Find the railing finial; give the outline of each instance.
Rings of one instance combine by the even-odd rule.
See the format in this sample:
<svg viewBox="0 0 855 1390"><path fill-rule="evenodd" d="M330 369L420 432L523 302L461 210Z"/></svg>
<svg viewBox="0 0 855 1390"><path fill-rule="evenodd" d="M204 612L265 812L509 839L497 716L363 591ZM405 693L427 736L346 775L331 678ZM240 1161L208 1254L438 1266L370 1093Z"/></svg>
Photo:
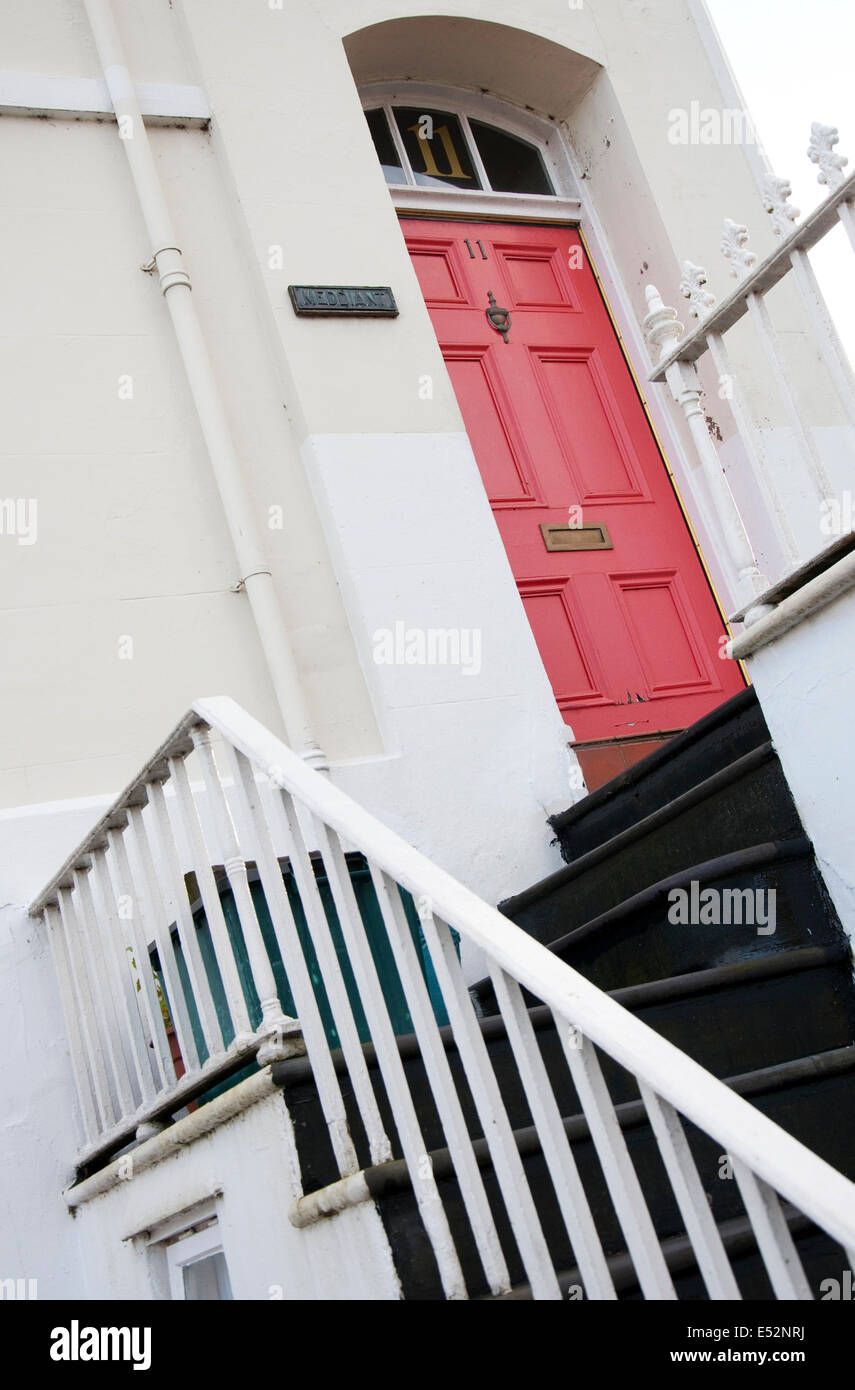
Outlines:
<svg viewBox="0 0 855 1390"><path fill-rule="evenodd" d="M684 335L684 325L678 320L677 311L673 308L665 305L657 288L649 283L644 290L648 306L648 312L642 324L646 339L651 346L658 348L660 359L665 357Z"/></svg>
<svg viewBox="0 0 855 1390"><path fill-rule="evenodd" d="M708 283L708 276L705 269L686 259L683 263L683 273L680 283L681 294L689 301L691 315L700 319L716 304L716 297L706 287Z"/></svg>
<svg viewBox="0 0 855 1390"><path fill-rule="evenodd" d="M825 185L832 191L844 181L843 167L849 162L847 157L834 151L834 147L838 142L839 136L837 127L825 125L815 121L811 127L811 135L807 153L810 161L818 165L820 171L817 177L819 183Z"/></svg>
<svg viewBox="0 0 855 1390"><path fill-rule="evenodd" d="M793 230L793 223L799 218L800 210L788 202L792 192L791 181L767 172L762 179L763 208L771 215L773 234L779 237L787 237Z"/></svg>
<svg viewBox="0 0 855 1390"><path fill-rule="evenodd" d="M743 279L748 274L757 260L756 254L748 249L749 232L746 226L725 218L720 246L723 255L730 262L732 278Z"/></svg>

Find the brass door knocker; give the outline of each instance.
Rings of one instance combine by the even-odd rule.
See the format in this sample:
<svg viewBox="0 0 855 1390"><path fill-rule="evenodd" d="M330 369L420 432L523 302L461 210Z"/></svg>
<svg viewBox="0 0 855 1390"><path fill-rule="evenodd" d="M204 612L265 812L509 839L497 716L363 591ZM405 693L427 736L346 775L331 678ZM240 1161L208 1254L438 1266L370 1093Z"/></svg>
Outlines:
<svg viewBox="0 0 855 1390"><path fill-rule="evenodd" d="M491 326L496 331L501 334L505 343L509 341L508 335L511 324L510 310L499 306L491 289L488 293L490 307L486 310L486 315Z"/></svg>

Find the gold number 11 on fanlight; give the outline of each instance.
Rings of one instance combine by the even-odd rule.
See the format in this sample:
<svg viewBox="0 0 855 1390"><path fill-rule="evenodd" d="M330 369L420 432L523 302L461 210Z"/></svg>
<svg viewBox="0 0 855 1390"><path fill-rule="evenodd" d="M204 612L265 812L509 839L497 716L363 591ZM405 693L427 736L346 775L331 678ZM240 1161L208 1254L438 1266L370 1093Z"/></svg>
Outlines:
<svg viewBox="0 0 855 1390"><path fill-rule="evenodd" d="M430 140L423 133L421 122L408 128L417 138L425 163L423 173L428 176L442 178L454 178L467 180L471 178L463 169L448 126L444 125L435 130L435 135L440 139L449 164L449 171L444 175L437 165Z"/></svg>

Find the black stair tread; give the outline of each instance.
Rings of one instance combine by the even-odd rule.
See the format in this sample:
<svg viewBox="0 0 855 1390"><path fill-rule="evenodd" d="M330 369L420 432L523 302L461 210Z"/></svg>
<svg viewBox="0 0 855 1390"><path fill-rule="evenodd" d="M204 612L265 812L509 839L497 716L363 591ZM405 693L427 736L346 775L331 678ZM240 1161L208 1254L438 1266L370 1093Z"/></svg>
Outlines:
<svg viewBox="0 0 855 1390"><path fill-rule="evenodd" d="M535 902L578 878L583 874L613 857L628 846L642 840L687 812L718 792L730 787L744 776L767 762L777 762L773 746L769 740L712 775L696 783L684 793L641 818L529 888L499 903L499 910L506 916L513 917ZM803 837L801 822L795 822L792 833L782 837L787 839Z"/></svg>
<svg viewBox="0 0 855 1390"><path fill-rule="evenodd" d="M620 903L584 923L557 940L546 943L551 950L557 951L574 945L603 928L613 926L635 915L642 909L656 902L674 888L687 888L694 879L703 884L737 873L791 860L813 856L812 842L804 835L793 839L768 841L697 863L650 884Z"/></svg>
<svg viewBox="0 0 855 1390"><path fill-rule="evenodd" d="M693 971L605 991L613 999L625 1007L634 1010L647 1006L696 996L714 991L824 967L849 964L849 952L845 944L841 942L828 945L795 947L769 955ZM504 1031L499 1013L488 1013L480 1020L482 1031L489 1037L491 1020L494 1028ZM471 987L482 1003L491 997L492 986L488 977ZM547 1005L535 1003L530 1005L529 1012L535 1025L540 1018L548 1019L550 1011Z"/></svg>
<svg viewBox="0 0 855 1390"><path fill-rule="evenodd" d="M634 1010L645 1005L692 997L720 989L777 978L785 975L816 969L823 966L845 964L848 960L848 952L843 944L827 946L812 946L798 947L771 955L668 977L660 980L618 988L609 992L610 997L626 1007Z"/></svg>
<svg viewBox="0 0 855 1390"><path fill-rule="evenodd" d="M855 1071L855 1045L807 1057L722 1079L724 1084L745 1098L773 1092L810 1081L819 1081ZM395 1159L382 1164L369 1166L362 1170L372 1195L379 1197L393 1190L400 1190L413 1186L405 1160ZM622 1131L649 1124L643 1101L639 1099L614 1105L614 1111ZM517 1147L522 1154L539 1153L541 1145L535 1126L525 1126L513 1130ZM438 1180L453 1175L454 1168L449 1149L443 1147L429 1151L434 1173ZM582 1112L561 1119L570 1141L589 1137L588 1121ZM472 1139L472 1147L480 1168L493 1166L485 1138Z"/></svg>
<svg viewBox="0 0 855 1390"><path fill-rule="evenodd" d="M845 962L848 958L846 946L840 945L795 948L777 955L662 979L606 992L626 1008L686 997L739 983L746 983ZM287 1087L314 1080L311 1060L306 1055L272 1063L272 1079L276 1085ZM478 1018L479 1028L487 1041L506 1032L504 1021L500 1013L491 1013ZM401 1058L420 1057L420 1048L416 1034L401 1034L395 1039ZM535 1029L551 1025L552 1014L548 1005L538 1003L529 1007L528 1012ZM447 1052L458 1050L451 1025L444 1025L437 1029ZM333 1065L338 1075L347 1075L347 1066L340 1048L330 1052ZM361 1049L369 1069L377 1067L376 1049L372 1043L363 1043ZM476 990L490 983L484 980L470 989Z"/></svg>
<svg viewBox="0 0 855 1390"><path fill-rule="evenodd" d="M802 837L791 841L760 843L741 853L700 862L657 881L623 901L592 916L590 893L577 894L575 884L517 917L516 925L603 990L778 953L801 945L840 944L848 941L830 901L808 840ZM670 920L678 892L712 894L708 900L722 908L722 921L705 921L706 912L695 913L690 923ZM482 979L473 988L485 1000L493 996L489 983ZM755 910L765 917L774 903L773 921L753 922Z"/></svg>
<svg viewBox="0 0 855 1390"><path fill-rule="evenodd" d="M756 1252L756 1242L748 1217L736 1218L720 1223L718 1230L727 1254L731 1261ZM696 1256L687 1235L664 1238L659 1244L671 1276L697 1271ZM607 1256L606 1262L618 1295L639 1288L636 1271L631 1256L627 1253ZM813 1223L793 1206L782 1202L781 1209L798 1249L800 1239L817 1231ZM529 1283L518 1283L506 1295L481 1294L477 1301L531 1301L533 1297ZM563 1295L568 1296L569 1291L583 1284L581 1273L576 1267L555 1272ZM839 1246L826 1236L830 1249L839 1250Z"/></svg>
<svg viewBox="0 0 855 1390"><path fill-rule="evenodd" d="M612 992L611 996L716 1075L723 1076L785 1064L800 1056L817 1054L847 1046L855 1036L855 1022L847 993L848 961L843 946L805 948ZM273 1080L284 1089L295 1130L307 1192L335 1181L334 1166L309 1059L302 1056L273 1064ZM495 1013L478 1020L512 1123L525 1126L530 1120L530 1112L502 1015ZM537 1002L528 1011L549 1074L553 1076L559 1105L574 1103L575 1093L550 1008ZM399 1036L396 1044L423 1122L427 1146L442 1132L415 1035ZM472 1134L482 1133L451 1027L439 1029ZM618 1104L637 1094L633 1076L602 1053L604 1072ZM360 1153L363 1147L362 1129L342 1053L332 1053ZM372 1074L390 1135L395 1131L373 1045L364 1043L362 1052ZM788 1014L783 1026L775 1027L776 1011Z"/></svg>
<svg viewBox="0 0 855 1390"><path fill-rule="evenodd" d="M641 760L557 815L550 818L550 824L563 842L600 833L600 826L613 817L633 814L633 804L652 796L659 801L670 798L695 780L698 768L717 770L739 756L769 739L769 732L754 690L749 686Z"/></svg>
<svg viewBox="0 0 855 1390"><path fill-rule="evenodd" d="M850 1098L855 1080L855 1046L824 1056L804 1059L729 1080L728 1084L793 1133L810 1147L815 1130L825 1127L829 1108L838 1114L851 1112ZM365 1169L364 1176L396 1255L396 1265L407 1297L435 1297L423 1262L433 1263L421 1226L409 1173L402 1160ZM644 1107L638 1100L614 1107L661 1242L686 1236ZM564 1125L595 1215L606 1255L626 1256L625 1243L606 1192L584 1115L565 1118ZM530 1127L513 1133L558 1270L572 1266L560 1253L569 1248L537 1133ZM447 1149L436 1149L431 1152L432 1167L457 1238L471 1296L487 1291L462 1206L458 1181ZM721 1158L716 1141L686 1121L686 1133L720 1226L744 1212L735 1182L709 1182L718 1174ZM515 1284L524 1278L518 1255L506 1243L510 1237L505 1209L485 1139L474 1141L474 1156L482 1172ZM807 1271L814 1287L820 1278L840 1273L840 1255L836 1243L806 1220L806 1229L814 1231L819 1242ZM735 1270L745 1297L772 1297L758 1255L745 1273ZM823 1155L842 1171L852 1172L851 1145L842 1125L834 1153ZM702 1285L694 1289L689 1264L685 1297L705 1297Z"/></svg>

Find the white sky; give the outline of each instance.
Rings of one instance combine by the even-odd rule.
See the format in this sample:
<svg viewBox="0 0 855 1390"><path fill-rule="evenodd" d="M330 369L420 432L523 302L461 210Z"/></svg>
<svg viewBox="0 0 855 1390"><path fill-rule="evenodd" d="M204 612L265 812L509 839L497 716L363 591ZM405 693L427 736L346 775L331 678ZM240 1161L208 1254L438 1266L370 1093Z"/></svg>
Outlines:
<svg viewBox="0 0 855 1390"><path fill-rule="evenodd" d="M840 138L835 150L849 157L847 175L855 165L855 0L706 0L760 139L775 173L792 181L792 202L805 215L825 196L827 189L817 183L817 168L805 156L812 121L839 127ZM812 261L851 358L855 361L855 255L842 228L836 229L812 255ZM758 222L765 216L758 201ZM722 216L731 216L723 207Z"/></svg>

